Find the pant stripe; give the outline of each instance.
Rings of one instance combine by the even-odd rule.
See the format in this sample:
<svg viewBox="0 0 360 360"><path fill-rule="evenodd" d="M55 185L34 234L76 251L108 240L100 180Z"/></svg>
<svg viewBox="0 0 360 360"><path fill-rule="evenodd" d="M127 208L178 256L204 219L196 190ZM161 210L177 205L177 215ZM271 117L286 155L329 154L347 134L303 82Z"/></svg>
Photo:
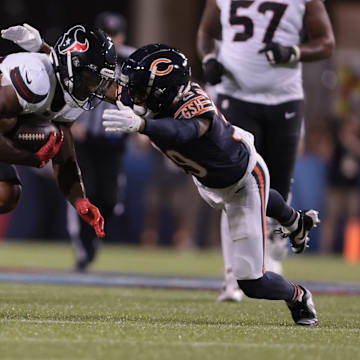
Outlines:
<svg viewBox="0 0 360 360"><path fill-rule="evenodd" d="M265 266L264 258L265 254L266 238L266 219L265 198L265 177L264 172L259 163L257 163L252 173L257 183L259 191L261 202L261 210L263 242L263 273L265 274L266 271Z"/></svg>

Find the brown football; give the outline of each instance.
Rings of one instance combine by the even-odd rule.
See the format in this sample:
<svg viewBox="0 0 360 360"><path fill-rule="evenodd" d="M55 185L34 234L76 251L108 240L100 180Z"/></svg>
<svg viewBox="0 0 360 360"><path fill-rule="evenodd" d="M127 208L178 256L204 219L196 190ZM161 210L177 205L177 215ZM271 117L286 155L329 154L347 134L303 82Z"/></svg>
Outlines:
<svg viewBox="0 0 360 360"><path fill-rule="evenodd" d="M49 121L37 118L33 116L23 116L19 118L17 124L10 134L9 133L10 137L16 144L25 149L33 152L37 152L48 141L49 137L52 132L60 133L59 128L53 123Z"/></svg>

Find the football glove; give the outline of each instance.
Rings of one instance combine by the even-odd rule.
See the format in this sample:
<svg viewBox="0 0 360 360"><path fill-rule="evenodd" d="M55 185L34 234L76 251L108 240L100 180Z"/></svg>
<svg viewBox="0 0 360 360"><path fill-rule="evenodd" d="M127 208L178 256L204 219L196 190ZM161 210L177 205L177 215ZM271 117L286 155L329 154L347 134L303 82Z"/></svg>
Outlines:
<svg viewBox="0 0 360 360"><path fill-rule="evenodd" d="M75 207L80 217L90 225L94 228L97 237L102 238L105 236L104 227L104 219L100 213L99 209L95 206L86 198L80 198L75 202Z"/></svg>
<svg viewBox="0 0 360 360"><path fill-rule="evenodd" d="M259 53L262 54L264 53L269 63L273 65L280 64L290 64L298 62L300 59L300 54L301 56L300 50L298 46L284 46L276 42L271 42L266 45L263 49L259 50Z"/></svg>
<svg viewBox="0 0 360 360"><path fill-rule="evenodd" d="M117 132L122 133L130 133L139 132L140 128L144 121L144 119L134 113L134 111L130 107L122 105L119 101L117 103L118 109L106 109L103 113L102 119L106 120L102 122L106 132L115 133Z"/></svg>
<svg viewBox="0 0 360 360"><path fill-rule="evenodd" d="M60 134L58 138L56 132L52 132L50 135L48 140L46 144L41 147L36 153L40 161L39 169L45 166L59 151L64 140L64 134L62 130L60 130Z"/></svg>
<svg viewBox="0 0 360 360"><path fill-rule="evenodd" d="M204 81L211 84L211 85L215 85L221 82L221 78L225 71L223 65L216 59L216 55L212 54L208 54L203 58L202 63L203 73L203 77Z"/></svg>
<svg viewBox="0 0 360 360"><path fill-rule="evenodd" d="M24 23L23 25L18 25L10 27L1 31L1 37L8 40L12 41L19 46L25 50L31 52L38 52L41 47L43 42L40 34L38 30L28 24Z"/></svg>

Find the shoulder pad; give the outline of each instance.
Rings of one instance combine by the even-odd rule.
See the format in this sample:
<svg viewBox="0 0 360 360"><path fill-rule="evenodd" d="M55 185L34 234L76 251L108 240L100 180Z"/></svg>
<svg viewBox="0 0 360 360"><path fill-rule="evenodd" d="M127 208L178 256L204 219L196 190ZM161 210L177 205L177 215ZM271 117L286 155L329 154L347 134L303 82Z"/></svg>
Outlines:
<svg viewBox="0 0 360 360"><path fill-rule="evenodd" d="M50 82L47 74L44 69L35 69L24 64L25 65L16 66L10 69L9 73L11 81L18 95L26 102L30 104L36 104L40 103L45 100L48 95L50 87Z"/></svg>

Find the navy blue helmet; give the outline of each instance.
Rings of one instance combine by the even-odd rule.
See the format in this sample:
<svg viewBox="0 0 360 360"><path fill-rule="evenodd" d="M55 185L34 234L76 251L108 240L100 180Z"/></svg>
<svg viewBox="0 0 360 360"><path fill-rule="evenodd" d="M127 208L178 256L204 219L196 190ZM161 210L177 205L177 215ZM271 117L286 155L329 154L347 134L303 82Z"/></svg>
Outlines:
<svg viewBox="0 0 360 360"><path fill-rule="evenodd" d="M102 30L88 25L75 25L65 32L57 41L52 52L52 56L56 74L65 92L67 92L75 102L79 106L83 107L86 102L88 107L93 97L104 98L106 91L115 77L116 57L116 53L111 38L105 34Z"/></svg>
<svg viewBox="0 0 360 360"><path fill-rule="evenodd" d="M120 78L121 85L127 87L129 94L134 105L134 111L141 115L145 115L147 112L156 113L162 112L169 108L172 103L184 93L189 83L191 72L189 62L185 55L178 50L167 45L161 44L149 44L137 50L129 56L122 66Z"/></svg>

